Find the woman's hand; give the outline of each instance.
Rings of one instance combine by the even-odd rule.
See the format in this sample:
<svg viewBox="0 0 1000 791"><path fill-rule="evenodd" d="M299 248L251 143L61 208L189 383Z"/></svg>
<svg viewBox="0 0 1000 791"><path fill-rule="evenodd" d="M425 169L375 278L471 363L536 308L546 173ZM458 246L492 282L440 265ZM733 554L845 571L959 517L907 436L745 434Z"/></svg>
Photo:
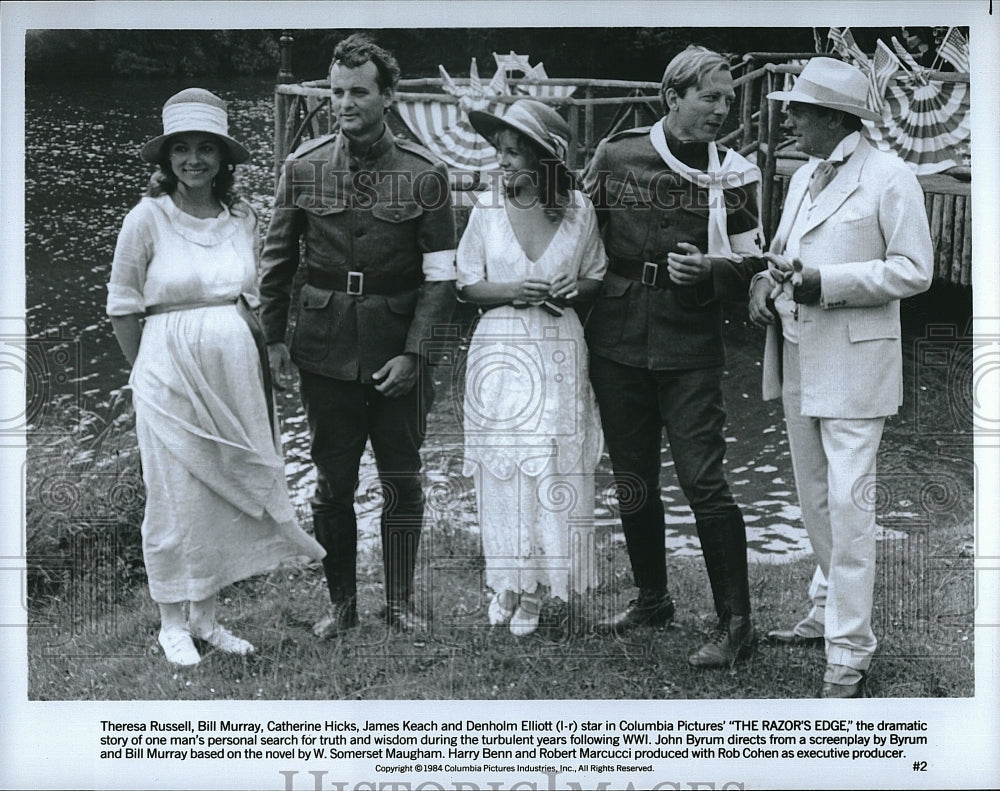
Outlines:
<svg viewBox="0 0 1000 791"><path fill-rule="evenodd" d="M551 282L549 290L549 295L554 299L564 300L569 301L577 297L579 293L576 279L570 275L565 273L559 273Z"/></svg>
<svg viewBox="0 0 1000 791"><path fill-rule="evenodd" d="M514 286L512 297L513 302L524 302L532 304L536 304L548 298L552 284L550 281L539 278L528 278L512 285Z"/></svg>

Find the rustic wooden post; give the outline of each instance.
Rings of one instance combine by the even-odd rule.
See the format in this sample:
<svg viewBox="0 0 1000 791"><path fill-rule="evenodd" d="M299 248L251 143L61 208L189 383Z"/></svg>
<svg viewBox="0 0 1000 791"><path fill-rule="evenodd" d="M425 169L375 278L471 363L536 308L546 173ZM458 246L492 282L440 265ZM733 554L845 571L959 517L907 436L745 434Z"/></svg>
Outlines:
<svg viewBox="0 0 1000 791"><path fill-rule="evenodd" d="M593 149L596 144L594 140L594 106L589 100L593 98L593 91L592 86L588 84L585 91L585 97L588 101L585 107L584 113L583 160L583 164L589 159Z"/></svg>
<svg viewBox="0 0 1000 791"><path fill-rule="evenodd" d="M289 142L285 130L288 124L288 120L296 101L296 97L275 91L274 175L276 188L282 165L289 152ZM276 80L279 85L294 83L295 79L292 67L292 47L294 40L289 30L282 30L279 40L279 69Z"/></svg>
<svg viewBox="0 0 1000 791"><path fill-rule="evenodd" d="M751 79L745 82L742 87L741 98L741 118L742 134L740 142L740 149L744 148L750 144L752 137L752 101L754 85L755 80ZM751 58L747 65L747 74L752 73L754 66L754 60Z"/></svg>
<svg viewBox="0 0 1000 791"><path fill-rule="evenodd" d="M280 63L277 78L278 84L288 84L295 81L292 65L292 48L294 39L289 30L282 30L279 39Z"/></svg>
<svg viewBox="0 0 1000 791"><path fill-rule="evenodd" d="M579 148L579 107L575 104L570 104L568 112L568 123L570 130L569 150L568 155L569 165L571 169L577 169L581 166Z"/></svg>
<svg viewBox="0 0 1000 791"><path fill-rule="evenodd" d="M762 197L760 211L765 234L770 239L776 225L771 200L773 193L777 159L775 149L777 141L779 113L772 109L766 95L774 89L774 72L769 70L761 81L758 140L764 143L758 147L764 154L762 173Z"/></svg>

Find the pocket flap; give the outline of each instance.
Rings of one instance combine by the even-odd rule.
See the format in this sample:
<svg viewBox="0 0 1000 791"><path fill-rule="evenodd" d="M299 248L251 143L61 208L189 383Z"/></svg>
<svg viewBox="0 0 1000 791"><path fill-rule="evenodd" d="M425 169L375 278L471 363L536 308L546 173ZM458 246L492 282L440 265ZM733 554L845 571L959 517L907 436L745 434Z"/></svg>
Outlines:
<svg viewBox="0 0 1000 791"><path fill-rule="evenodd" d="M316 287L307 283L302 285L301 296L301 303L303 308L309 310L323 310L329 303L333 293L331 290L323 289Z"/></svg>
<svg viewBox="0 0 1000 791"><path fill-rule="evenodd" d="M297 207L317 216L332 215L342 213L346 208L346 203L343 197L319 194L311 192L301 192L295 194L293 202Z"/></svg>
<svg viewBox="0 0 1000 791"><path fill-rule="evenodd" d="M415 219L420 216L423 210L420 205L415 202L409 203L377 203L373 206L372 211L373 216L378 219L383 221L395 223L400 223Z"/></svg>
<svg viewBox="0 0 1000 791"><path fill-rule="evenodd" d="M416 304L419 294L419 290L411 290L389 295L385 297L387 303L390 310L397 315L412 315L415 310Z"/></svg>
<svg viewBox="0 0 1000 791"><path fill-rule="evenodd" d="M848 321L848 331L850 342L856 342L881 339L900 339L900 324L892 318L879 315L865 317L861 316L853 317Z"/></svg>

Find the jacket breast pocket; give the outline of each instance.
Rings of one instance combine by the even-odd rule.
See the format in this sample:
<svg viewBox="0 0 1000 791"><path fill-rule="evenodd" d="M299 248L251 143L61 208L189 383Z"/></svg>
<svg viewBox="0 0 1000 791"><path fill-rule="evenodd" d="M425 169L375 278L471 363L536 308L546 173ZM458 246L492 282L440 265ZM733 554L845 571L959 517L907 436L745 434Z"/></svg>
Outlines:
<svg viewBox="0 0 1000 791"><path fill-rule="evenodd" d="M297 319L292 341L293 352L296 358L312 361L320 361L328 355L331 337L341 318L333 316L336 311L332 300L333 292L326 289L321 289L306 283L301 289Z"/></svg>
<svg viewBox="0 0 1000 791"><path fill-rule="evenodd" d="M608 256L635 259L640 259L646 246L650 225L653 219L654 200L650 190L641 186L634 180L621 179L609 177L606 183L609 221L606 229L605 242Z"/></svg>
<svg viewBox="0 0 1000 791"><path fill-rule="evenodd" d="M311 192L299 192L294 195L293 202L299 208L316 217L325 217L338 215L344 212L347 206L346 199L342 196Z"/></svg>
<svg viewBox="0 0 1000 791"><path fill-rule="evenodd" d="M379 221L396 225L416 220L422 215L423 209L417 202L398 202L376 203L372 208L372 216Z"/></svg>

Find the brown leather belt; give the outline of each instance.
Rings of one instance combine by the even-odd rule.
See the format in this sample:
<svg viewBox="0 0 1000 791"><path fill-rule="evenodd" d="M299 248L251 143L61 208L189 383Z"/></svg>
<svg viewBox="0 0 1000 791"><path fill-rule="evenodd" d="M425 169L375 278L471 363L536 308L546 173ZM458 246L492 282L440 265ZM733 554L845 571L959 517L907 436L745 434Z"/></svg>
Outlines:
<svg viewBox="0 0 1000 791"><path fill-rule="evenodd" d="M653 287L664 289L676 289L681 287L670 279L667 263L655 263L626 259L610 258L608 271L625 278Z"/></svg>
<svg viewBox="0 0 1000 791"><path fill-rule="evenodd" d="M354 271L343 273L333 273L323 270L309 268L307 275L307 282L314 287L346 293L350 295L389 295L418 288L423 282L423 272L402 276L377 275Z"/></svg>

